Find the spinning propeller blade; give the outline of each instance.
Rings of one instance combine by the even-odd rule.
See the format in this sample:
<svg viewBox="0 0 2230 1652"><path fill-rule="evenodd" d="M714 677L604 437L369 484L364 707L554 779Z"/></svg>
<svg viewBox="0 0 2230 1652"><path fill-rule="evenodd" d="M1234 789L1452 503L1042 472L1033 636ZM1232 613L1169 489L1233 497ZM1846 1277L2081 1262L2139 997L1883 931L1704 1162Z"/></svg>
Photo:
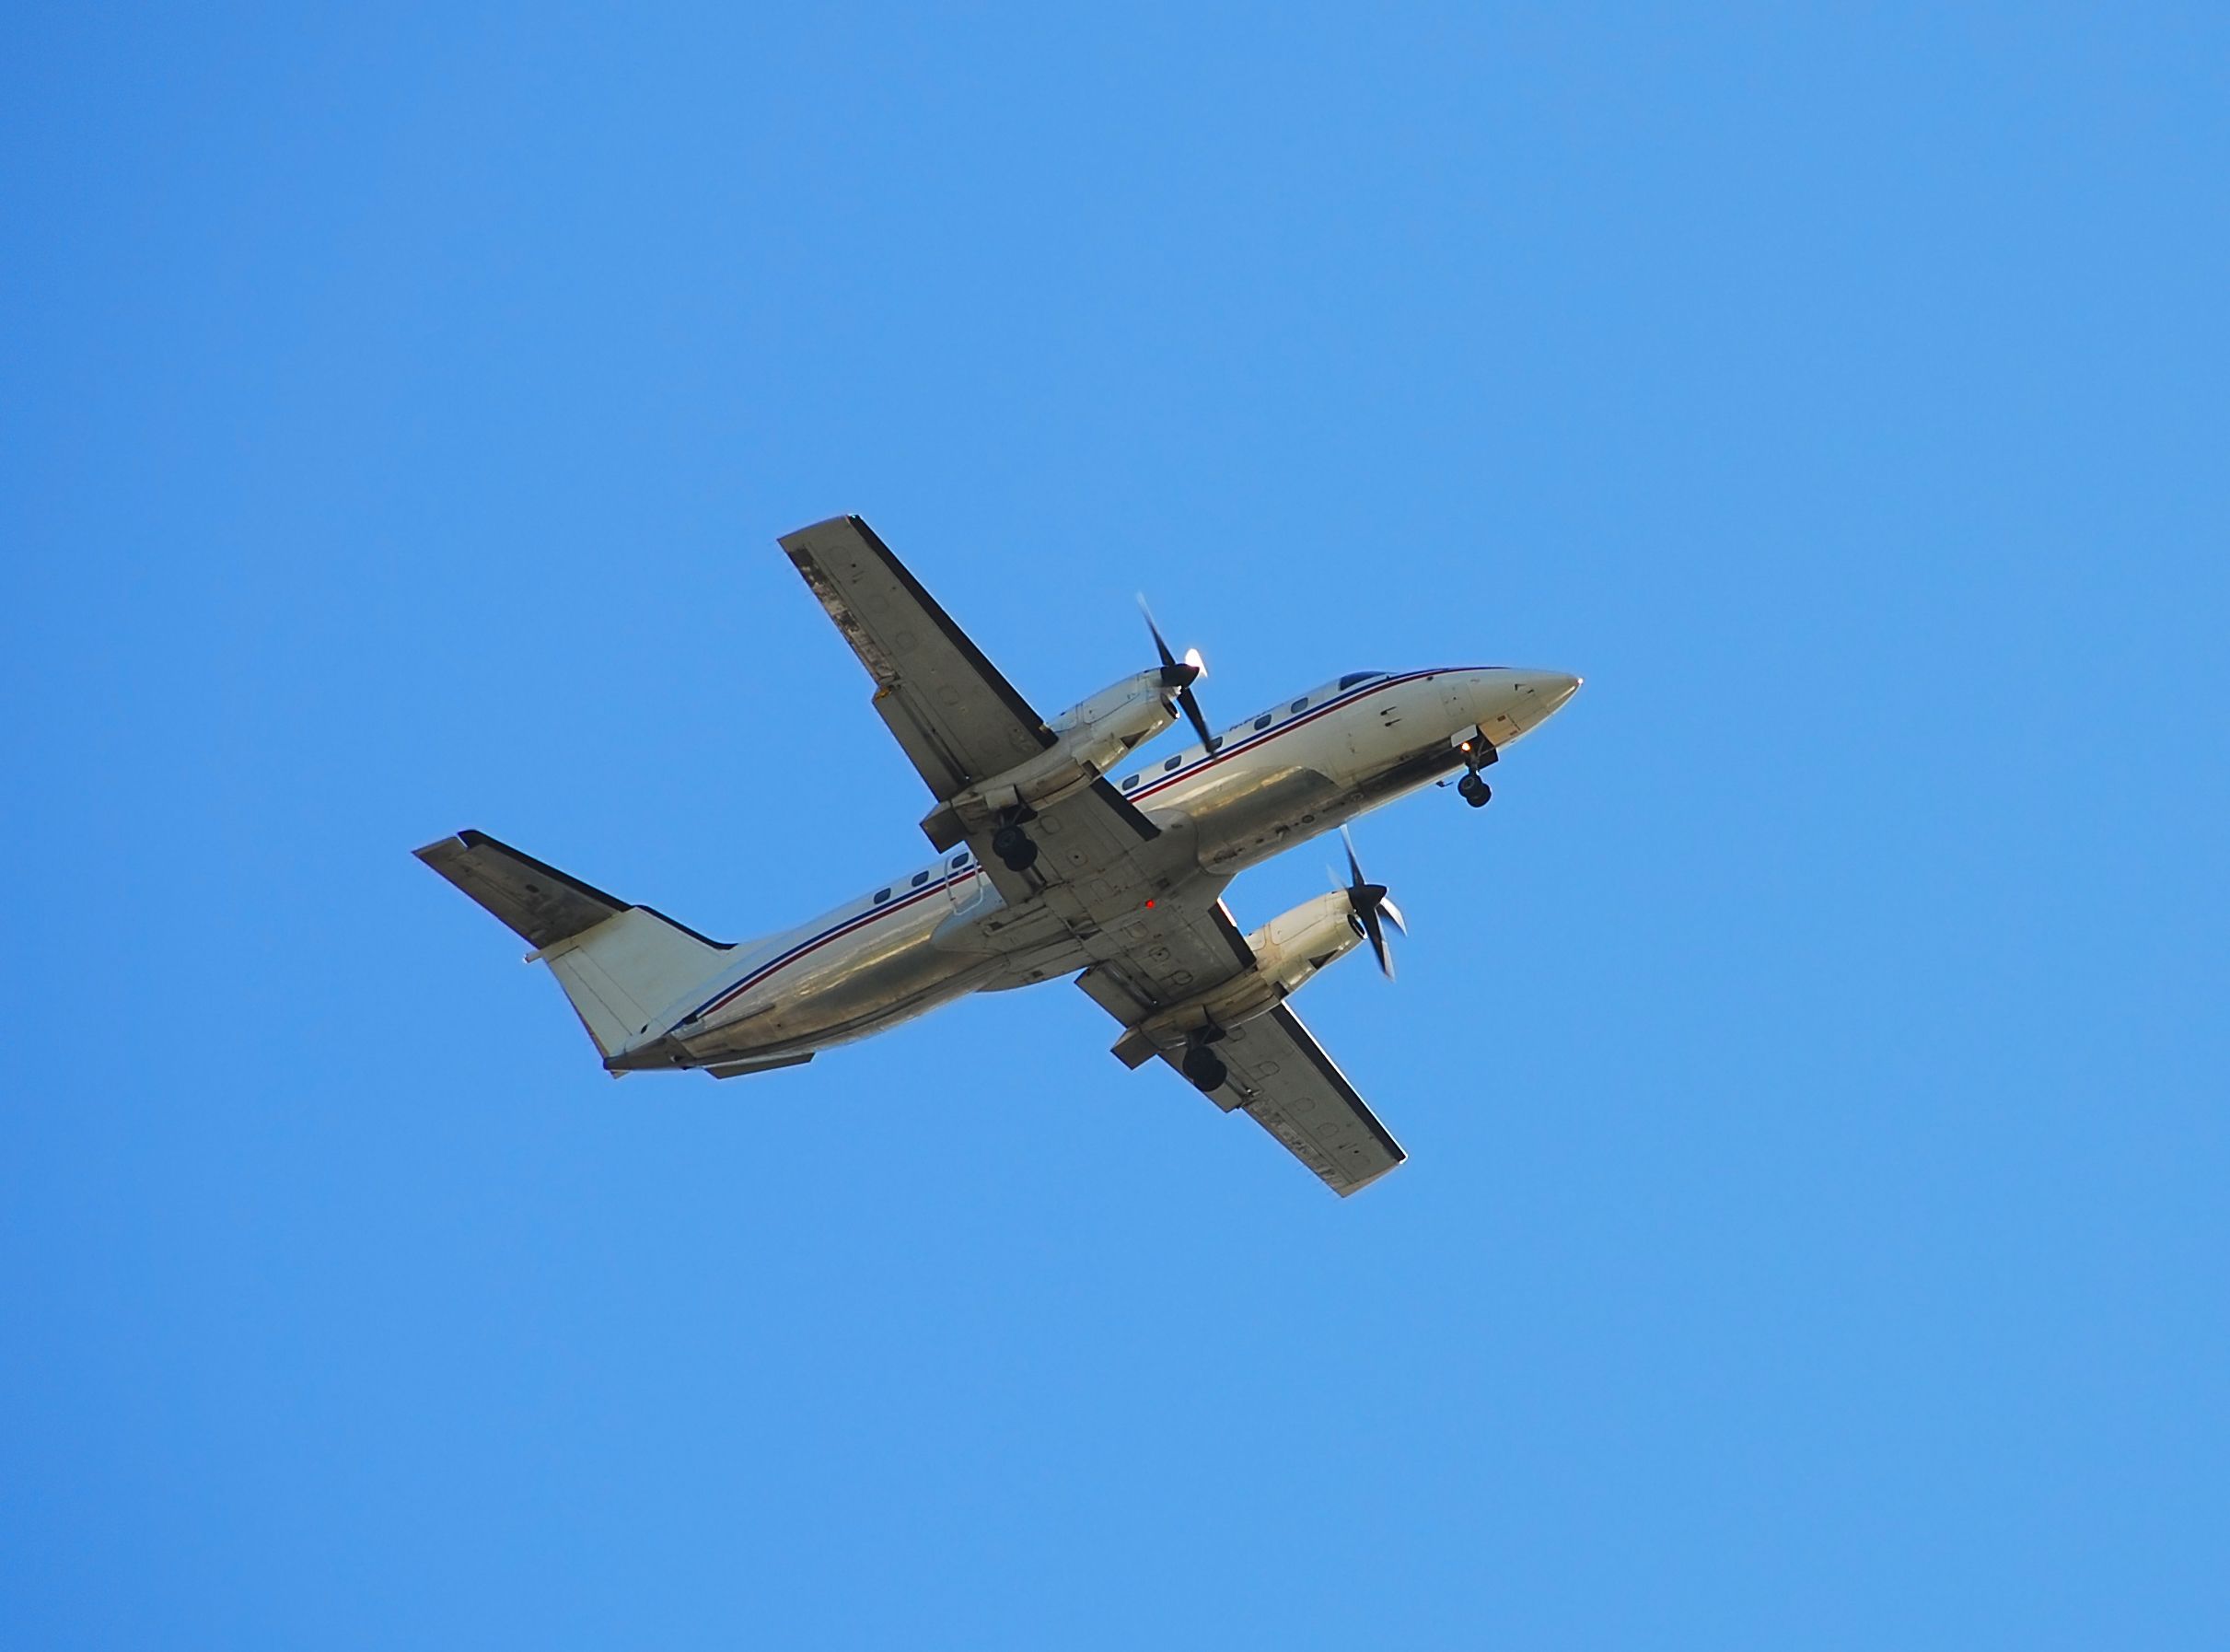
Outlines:
<svg viewBox="0 0 2230 1652"><path fill-rule="evenodd" d="M1191 648L1180 658L1170 650L1142 593L1137 601L1151 633L1161 661L1161 678L1164 687L1173 692L1175 700L1200 738L1205 750L1213 754L1220 742L1211 732L1192 689L1193 682L1206 675L1205 662L1197 648Z"/></svg>
<svg viewBox="0 0 2230 1652"><path fill-rule="evenodd" d="M1342 826L1341 832L1351 879L1344 889L1355 916L1361 924L1384 974L1391 980L1395 972L1384 928L1387 924L1406 937L1406 925L1398 908L1390 901L1386 886L1369 882L1363 872L1348 831Z"/></svg>

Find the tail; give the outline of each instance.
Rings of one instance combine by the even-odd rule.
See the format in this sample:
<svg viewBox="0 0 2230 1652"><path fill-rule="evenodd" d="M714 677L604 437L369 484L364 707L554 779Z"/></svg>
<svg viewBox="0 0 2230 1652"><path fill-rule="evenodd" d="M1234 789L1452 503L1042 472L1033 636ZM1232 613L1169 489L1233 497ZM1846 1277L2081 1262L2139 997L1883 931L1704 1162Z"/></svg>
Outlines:
<svg viewBox="0 0 2230 1652"><path fill-rule="evenodd" d="M476 831L468 830L414 851L417 856L536 948L530 959L546 964L558 980L580 1019L607 1061L663 1025L662 1016L717 971L731 948L688 929L650 908L628 904Z"/></svg>

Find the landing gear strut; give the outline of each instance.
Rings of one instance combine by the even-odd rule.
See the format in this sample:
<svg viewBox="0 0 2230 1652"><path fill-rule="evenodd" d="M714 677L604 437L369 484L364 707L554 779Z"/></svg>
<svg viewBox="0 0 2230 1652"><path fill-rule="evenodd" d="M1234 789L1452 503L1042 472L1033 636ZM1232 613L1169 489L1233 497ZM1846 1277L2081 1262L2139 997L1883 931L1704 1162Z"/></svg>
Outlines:
<svg viewBox="0 0 2230 1652"><path fill-rule="evenodd" d="M1465 761L1467 773L1458 785L1458 793L1471 808L1482 808L1492 799L1492 790L1479 771L1499 761L1498 749L1481 732L1461 742L1458 748Z"/></svg>

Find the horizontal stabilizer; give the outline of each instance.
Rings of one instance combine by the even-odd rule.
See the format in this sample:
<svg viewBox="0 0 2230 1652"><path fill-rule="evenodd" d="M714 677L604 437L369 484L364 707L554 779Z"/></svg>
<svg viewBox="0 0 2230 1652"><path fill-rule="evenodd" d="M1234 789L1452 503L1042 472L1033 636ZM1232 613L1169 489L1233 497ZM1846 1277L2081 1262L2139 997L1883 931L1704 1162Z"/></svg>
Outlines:
<svg viewBox="0 0 2230 1652"><path fill-rule="evenodd" d="M479 832L470 829L414 851L416 856L537 948L549 947L587 930L626 909L627 903Z"/></svg>
<svg viewBox="0 0 2230 1652"><path fill-rule="evenodd" d="M629 904L476 831L469 830L415 851L415 855L534 947L533 959L551 969L599 1050L609 1059L663 1030L665 1014L724 969L729 949L648 908Z"/></svg>

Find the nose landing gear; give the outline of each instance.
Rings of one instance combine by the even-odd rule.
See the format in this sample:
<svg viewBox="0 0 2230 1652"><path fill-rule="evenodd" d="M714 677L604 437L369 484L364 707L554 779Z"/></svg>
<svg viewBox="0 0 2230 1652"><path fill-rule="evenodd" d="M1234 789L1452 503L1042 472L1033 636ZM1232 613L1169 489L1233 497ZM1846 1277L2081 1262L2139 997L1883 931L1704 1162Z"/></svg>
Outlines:
<svg viewBox="0 0 2230 1652"><path fill-rule="evenodd" d="M1458 793L1471 808L1482 808L1492 799L1492 790L1479 772L1498 761L1499 753L1494 744L1481 732L1475 730L1469 737L1458 742L1458 749L1466 762L1467 773L1458 785Z"/></svg>

